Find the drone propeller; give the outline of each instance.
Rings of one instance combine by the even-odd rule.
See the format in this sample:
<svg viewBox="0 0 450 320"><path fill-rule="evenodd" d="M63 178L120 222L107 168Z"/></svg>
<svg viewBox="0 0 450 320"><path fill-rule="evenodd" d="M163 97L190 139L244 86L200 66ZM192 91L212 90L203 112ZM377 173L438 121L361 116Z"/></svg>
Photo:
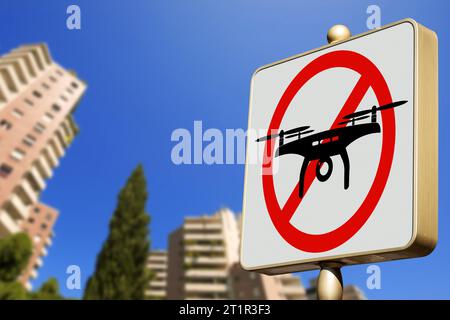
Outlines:
<svg viewBox="0 0 450 320"><path fill-rule="evenodd" d="M343 119L350 119L362 116L368 114L372 113L374 111L382 111L388 109L397 107L404 104L408 102L407 100L400 100L402 101L398 101L394 102L378 107L360 111L355 112L344 116Z"/></svg>
<svg viewBox="0 0 450 320"><path fill-rule="evenodd" d="M299 133L295 133L285 136L285 138L298 137L299 135ZM315 131L313 130L308 130L306 131L300 132L301 135L307 134Z"/></svg>
<svg viewBox="0 0 450 320"><path fill-rule="evenodd" d="M301 133L302 135L314 132L314 131L312 128L311 130L305 131Z"/></svg>
<svg viewBox="0 0 450 320"><path fill-rule="evenodd" d="M273 135L266 136L256 139L256 142L260 142L268 140L275 138L279 136L278 132L277 134L273 134Z"/></svg>
<svg viewBox="0 0 450 320"><path fill-rule="evenodd" d="M285 131L284 134L289 135L289 134L301 132L310 128L310 126L302 126L300 127L299 127Z"/></svg>
<svg viewBox="0 0 450 320"><path fill-rule="evenodd" d="M305 130L310 128L310 126L301 126L303 127L299 127L285 131L284 132L283 134L286 138L287 136L285 135L289 135L295 133L301 132ZM274 134L262 137L257 139L256 142L260 142L268 140L279 137L280 135L280 133L275 133L277 134Z"/></svg>
<svg viewBox="0 0 450 320"><path fill-rule="evenodd" d="M344 121L339 123L339 125L343 125L365 119L371 117L367 115L368 116L357 117L359 118L353 118L349 120Z"/></svg>

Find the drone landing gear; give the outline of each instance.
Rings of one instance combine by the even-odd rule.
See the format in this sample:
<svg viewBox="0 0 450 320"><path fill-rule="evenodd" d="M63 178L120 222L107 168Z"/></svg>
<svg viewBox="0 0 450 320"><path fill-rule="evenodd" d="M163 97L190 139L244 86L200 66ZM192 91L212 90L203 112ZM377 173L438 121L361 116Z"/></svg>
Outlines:
<svg viewBox="0 0 450 320"><path fill-rule="evenodd" d="M304 178L308 165L310 161L309 159L305 158L302 165L300 173L299 182L299 197L302 198L303 198L304 192Z"/></svg>
<svg viewBox="0 0 450 320"><path fill-rule="evenodd" d="M350 168L350 164L348 154L345 148L341 153L340 155L342 159L344 167L344 188L346 191L349 187L349 182Z"/></svg>
<svg viewBox="0 0 450 320"><path fill-rule="evenodd" d="M318 160L316 166L316 170L315 174L319 181L324 182L328 180L332 173L333 167L333 163L330 157ZM344 188L346 191L349 187L350 171L350 164L348 154L345 148L340 154L344 167ZM300 172L299 181L299 197L303 199L304 191L304 180L307 169L309 164L311 160L306 158L305 158L302 165ZM328 168L326 173L324 175L320 170L324 163L327 163Z"/></svg>

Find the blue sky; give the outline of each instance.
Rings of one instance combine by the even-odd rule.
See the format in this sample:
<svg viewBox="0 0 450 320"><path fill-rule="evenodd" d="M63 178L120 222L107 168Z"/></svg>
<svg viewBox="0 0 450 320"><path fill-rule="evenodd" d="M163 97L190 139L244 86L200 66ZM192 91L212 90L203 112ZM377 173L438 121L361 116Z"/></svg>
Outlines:
<svg viewBox="0 0 450 320"><path fill-rule="evenodd" d="M2 0L0 6L0 54L22 44L41 41L47 42L55 60L67 68L74 69L89 87L75 115L81 131L58 168L43 195L42 200L59 209L61 214L56 226L56 237L34 286L51 276L58 277L64 296L79 297L82 291L65 289L66 267L73 264L81 266L83 285L93 270L96 256L107 235L108 223L115 205L117 193L134 167L139 163L144 164L149 186L148 210L152 216L151 231L152 247L165 248L168 234L181 224L184 216L211 213L225 205L236 211L241 211L244 165L206 165L176 166L172 164L170 156L174 143L170 141L172 131L179 127L191 129L195 120L202 120L204 128L246 128L250 78L253 71L259 66L324 45L328 28L337 23L344 23L356 34L366 31L367 5L374 4L381 6L382 25L410 16L438 33L440 56L440 163L439 244L430 257L379 264L382 271L382 290L366 290L366 265L346 267L343 272L345 282L360 285L371 299L450 298L450 273L446 270L450 257L449 181L449 169L444 164L449 161L449 83L449 2L445 1L344 1L251 0L203 1L198 0L162 1L131 0L127 1L34 1ZM66 9L71 3L81 6L82 30L71 31L66 28ZM300 274L306 284L316 271Z"/></svg>

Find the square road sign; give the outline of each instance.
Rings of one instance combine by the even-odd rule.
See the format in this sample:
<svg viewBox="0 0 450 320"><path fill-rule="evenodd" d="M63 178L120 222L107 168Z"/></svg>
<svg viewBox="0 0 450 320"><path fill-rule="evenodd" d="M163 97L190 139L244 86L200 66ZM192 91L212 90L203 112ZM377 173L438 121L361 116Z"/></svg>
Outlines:
<svg viewBox="0 0 450 320"><path fill-rule="evenodd" d="M258 68L252 78L250 100L243 212L241 263L245 269L273 274L314 269L324 262L335 262L343 265L374 262L422 256L431 252L437 241L437 156L438 119L437 38L434 32L409 19Z"/></svg>

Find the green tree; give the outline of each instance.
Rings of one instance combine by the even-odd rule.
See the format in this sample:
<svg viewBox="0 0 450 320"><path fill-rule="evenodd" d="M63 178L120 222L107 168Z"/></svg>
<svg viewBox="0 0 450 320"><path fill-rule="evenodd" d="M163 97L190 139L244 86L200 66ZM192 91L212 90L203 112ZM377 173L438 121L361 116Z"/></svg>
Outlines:
<svg viewBox="0 0 450 320"><path fill-rule="evenodd" d="M23 233L17 233L0 240L0 300L9 299L7 300L27 299L27 292L23 286L17 280L23 270L26 266L32 253L32 244L27 234Z"/></svg>
<svg viewBox="0 0 450 320"><path fill-rule="evenodd" d="M133 172L118 196L118 202L109 226L109 235L97 257L96 267L93 275L89 278L84 295L84 299L145 299L145 287L148 285L149 275L146 268L146 262L149 249L148 226L150 219L145 210L147 195L146 181L143 168L140 164Z"/></svg>
<svg viewBox="0 0 450 320"><path fill-rule="evenodd" d="M14 282L0 282L0 300L25 300L29 298L28 292L26 290L22 284L16 281L12 281Z"/></svg>
<svg viewBox="0 0 450 320"><path fill-rule="evenodd" d="M30 298L36 300L59 300L64 298L60 295L59 286L57 279L52 277L53 278L49 278L45 283L44 282L38 290L30 294Z"/></svg>
<svg viewBox="0 0 450 320"><path fill-rule="evenodd" d="M26 266L32 253L32 244L27 234L23 233L18 233L0 240L0 282L11 282L16 280Z"/></svg>

